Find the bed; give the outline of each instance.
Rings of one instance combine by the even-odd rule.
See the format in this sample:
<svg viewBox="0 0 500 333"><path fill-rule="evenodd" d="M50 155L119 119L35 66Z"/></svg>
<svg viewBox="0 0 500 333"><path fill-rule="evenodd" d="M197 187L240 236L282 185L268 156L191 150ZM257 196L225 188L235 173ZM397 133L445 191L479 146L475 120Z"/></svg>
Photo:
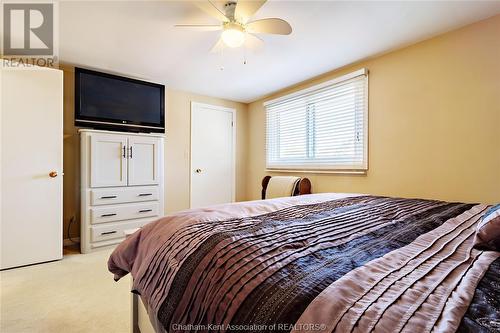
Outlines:
<svg viewBox="0 0 500 333"><path fill-rule="evenodd" d="M367 195L329 193L229 204L185 211L165 217L146 226L129 237L116 248L107 263L116 280L130 273L132 277L134 331L149 332L219 331L272 332L487 332L500 330L500 253L472 248L477 225L490 206L479 204L453 203L432 200L393 198Z"/></svg>

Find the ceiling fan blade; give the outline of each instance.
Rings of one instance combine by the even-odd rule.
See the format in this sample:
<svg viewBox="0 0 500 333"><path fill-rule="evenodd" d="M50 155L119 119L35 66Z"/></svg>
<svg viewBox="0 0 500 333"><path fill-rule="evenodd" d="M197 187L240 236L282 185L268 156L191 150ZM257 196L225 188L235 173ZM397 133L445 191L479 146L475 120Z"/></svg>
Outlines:
<svg viewBox="0 0 500 333"><path fill-rule="evenodd" d="M264 40L260 38L260 37L250 33L247 33L245 41L245 47L251 50L256 51L263 48L264 46Z"/></svg>
<svg viewBox="0 0 500 333"><path fill-rule="evenodd" d="M197 7L205 12L211 16L222 22L228 22L229 20L222 11L218 8L214 2L210 0L205 0L207 1L197 1L193 3L197 6Z"/></svg>
<svg viewBox="0 0 500 333"><path fill-rule="evenodd" d="M210 50L210 53L218 53L222 51L224 49L225 45L222 39L223 38L219 38L217 42L215 44Z"/></svg>
<svg viewBox="0 0 500 333"><path fill-rule="evenodd" d="M237 3L235 11L235 17L239 20L245 23L265 4L267 0L238 0Z"/></svg>
<svg viewBox="0 0 500 333"><path fill-rule="evenodd" d="M214 31L221 30L223 26L219 25L212 25L192 24L177 24L173 27L179 28L183 28L201 31Z"/></svg>
<svg viewBox="0 0 500 333"><path fill-rule="evenodd" d="M262 33L273 34L288 35L292 33L292 28L289 23L284 20L277 18L268 18L249 22L247 25L247 30L252 33Z"/></svg>

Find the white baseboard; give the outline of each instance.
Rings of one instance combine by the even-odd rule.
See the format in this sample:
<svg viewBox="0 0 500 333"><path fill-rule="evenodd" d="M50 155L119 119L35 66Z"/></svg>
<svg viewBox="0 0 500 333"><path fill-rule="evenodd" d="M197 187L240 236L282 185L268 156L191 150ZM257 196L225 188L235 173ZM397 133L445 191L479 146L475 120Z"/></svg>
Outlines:
<svg viewBox="0 0 500 333"><path fill-rule="evenodd" d="M76 237L72 238L73 242L69 239L64 239L63 242L63 246L68 246L73 245L77 243L80 243L80 237Z"/></svg>

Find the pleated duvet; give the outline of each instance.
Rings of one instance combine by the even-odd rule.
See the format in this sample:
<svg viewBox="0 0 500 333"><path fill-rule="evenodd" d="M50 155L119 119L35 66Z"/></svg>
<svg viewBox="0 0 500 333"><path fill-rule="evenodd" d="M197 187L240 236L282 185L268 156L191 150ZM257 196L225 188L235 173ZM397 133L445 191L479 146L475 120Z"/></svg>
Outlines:
<svg viewBox="0 0 500 333"><path fill-rule="evenodd" d="M116 280L131 272L133 279L133 292L140 294L157 332L213 331L276 332L304 331L317 332L442 332L493 330L499 327L499 304L487 297L498 296L499 290L490 290L495 278L499 252L472 249L476 226L489 206L477 204L452 203L430 200L394 198L361 195L321 194L315 195L231 204L186 211L163 218L146 226L119 245L110 257L109 268Z"/></svg>

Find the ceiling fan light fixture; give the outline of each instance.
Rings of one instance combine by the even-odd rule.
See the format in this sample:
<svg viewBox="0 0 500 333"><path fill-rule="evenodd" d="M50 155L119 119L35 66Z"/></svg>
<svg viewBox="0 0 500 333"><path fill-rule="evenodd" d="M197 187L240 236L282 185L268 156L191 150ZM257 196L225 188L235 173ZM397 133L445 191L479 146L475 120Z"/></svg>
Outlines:
<svg viewBox="0 0 500 333"><path fill-rule="evenodd" d="M245 30L243 26L235 22L231 22L224 25L224 30L222 33L221 37L225 45L231 48L236 48L242 46L245 41Z"/></svg>
<svg viewBox="0 0 500 333"><path fill-rule="evenodd" d="M268 0L199 0L192 3L220 22L220 24L182 24L176 25L177 27L190 28L205 31L222 31L217 41L210 49L210 53L221 52L227 47L232 48L238 48L244 46L247 48L256 48L256 45L263 45L263 40L257 35L262 34L287 35L292 34L292 28L289 23L282 19L276 17L257 19L251 19L255 14ZM224 4L222 9L220 4Z"/></svg>

